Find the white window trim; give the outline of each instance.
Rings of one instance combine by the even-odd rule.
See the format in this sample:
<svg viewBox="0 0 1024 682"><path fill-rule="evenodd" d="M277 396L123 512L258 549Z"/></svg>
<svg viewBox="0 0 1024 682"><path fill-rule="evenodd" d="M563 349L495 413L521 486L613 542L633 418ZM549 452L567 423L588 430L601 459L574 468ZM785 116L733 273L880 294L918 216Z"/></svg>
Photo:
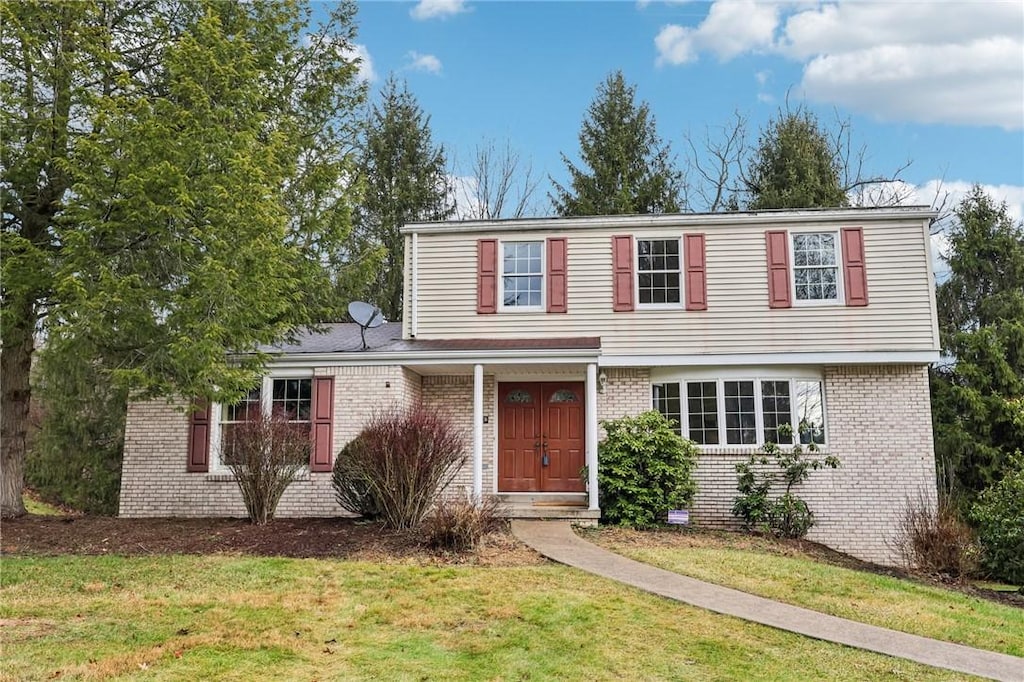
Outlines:
<svg viewBox="0 0 1024 682"><path fill-rule="evenodd" d="M224 407L223 403L213 403L211 407L210 438L210 451L209 474L230 474L231 472L228 466L223 463L221 450L222 444L222 422L221 417ZM260 403L263 414L267 415L271 414L272 398L272 384L275 379L312 379L314 375L312 370L305 371L301 370L287 371L273 371L263 377L261 381L261 388ZM308 463L299 473L308 472Z"/></svg>
<svg viewBox="0 0 1024 682"><path fill-rule="evenodd" d="M545 239L532 239L528 240L499 240L498 247L499 254L498 283L498 311L508 313L529 313L546 312L547 284L547 251ZM529 243L537 243L541 244L540 255L541 301L539 306L507 306L504 302L504 280L505 276L504 265L504 246L512 244L527 244ZM521 272L516 274L522 276Z"/></svg>
<svg viewBox="0 0 1024 682"><path fill-rule="evenodd" d="M788 236L789 264L789 278L791 290L791 302L794 307L845 306L845 288L842 253L841 234L838 230L808 229L802 230L790 231ZM795 261L794 236L801 234L831 234L835 237L834 244L837 273L836 277L837 299L798 299L796 293L795 272L796 268Z"/></svg>
<svg viewBox="0 0 1024 682"><path fill-rule="evenodd" d="M829 444L828 407L826 403L824 382L821 376L807 376L805 372L783 376L773 373L752 375L748 373L724 377L720 375L713 376L690 374L684 376L662 377L652 381L652 384L678 383L680 387L680 416L682 436L690 440L688 395L688 384L711 382L716 383L716 405L717 409L719 444L696 444L702 451L710 453L740 450L755 450L764 446L764 422L762 381L785 381L789 382L790 402L790 423L794 428L793 443L779 444L781 448L788 449L799 444L798 423L798 402L795 390L795 382L817 382L821 392L824 442L816 445L820 450L827 451ZM724 385L724 381L753 381L754 385L756 440L754 444L727 443ZM657 410L658 405L654 403L652 390L652 409ZM800 444L806 448L807 444Z"/></svg>
<svg viewBox="0 0 1024 682"><path fill-rule="evenodd" d="M685 308L685 293L684 258L682 238L677 236L646 236L640 237L634 236L634 242L633 246L634 256L633 268L634 282L635 308L646 310L679 310ZM679 270L675 271L679 274L679 293L680 301L676 303L641 303L640 298L640 291L639 278L640 274L639 261L640 257L639 248L639 241L674 241L678 243ZM644 271L657 273L674 271L668 270L662 271Z"/></svg>

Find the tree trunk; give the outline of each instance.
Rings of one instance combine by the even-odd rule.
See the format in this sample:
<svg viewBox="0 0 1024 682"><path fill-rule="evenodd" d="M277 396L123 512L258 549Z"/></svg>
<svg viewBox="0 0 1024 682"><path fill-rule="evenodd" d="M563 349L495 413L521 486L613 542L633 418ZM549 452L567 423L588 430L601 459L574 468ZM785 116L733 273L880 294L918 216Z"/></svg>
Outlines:
<svg viewBox="0 0 1024 682"><path fill-rule="evenodd" d="M0 382L2 386L2 399L0 403L0 517L11 518L26 514L22 497L26 449L26 436L31 395L30 380L31 360L34 349L34 332L36 320L36 310L31 300L27 299L11 301L11 305L21 308L17 314L11 316L12 322L5 325L2 351L0 351Z"/></svg>

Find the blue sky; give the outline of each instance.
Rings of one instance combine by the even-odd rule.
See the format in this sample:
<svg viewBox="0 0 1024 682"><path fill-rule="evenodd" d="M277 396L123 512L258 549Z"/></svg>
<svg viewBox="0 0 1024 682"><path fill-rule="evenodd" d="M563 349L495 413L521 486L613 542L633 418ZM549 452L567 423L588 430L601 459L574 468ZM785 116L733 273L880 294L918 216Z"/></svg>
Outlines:
<svg viewBox="0 0 1024 682"><path fill-rule="evenodd" d="M576 160L580 123L600 81L619 68L653 109L661 136L681 156L686 131L701 136L706 126L724 126L738 110L750 120L751 138L784 101L804 102L825 121L833 121L836 113L852 122L854 143L868 147L867 171L885 174L912 160L903 175L917 203L930 203L938 179L955 195L977 181L1008 203L1019 218L1024 206L1024 6L1018 2L973 1L922 3L719 0L712 2L471 2L464 0L422 0L418 2L359 2L357 20L364 75L375 93L390 72L405 80L431 118L434 139L444 144L455 161L468 165L473 147L486 138L511 142L542 178L539 191L543 204L550 177L563 182L566 175L560 152Z"/></svg>

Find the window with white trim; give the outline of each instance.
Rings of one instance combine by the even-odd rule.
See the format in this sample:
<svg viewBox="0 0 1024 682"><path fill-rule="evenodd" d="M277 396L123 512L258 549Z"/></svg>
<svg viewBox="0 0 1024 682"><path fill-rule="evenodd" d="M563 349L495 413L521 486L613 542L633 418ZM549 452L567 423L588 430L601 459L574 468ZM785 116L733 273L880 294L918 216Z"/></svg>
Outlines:
<svg viewBox="0 0 1024 682"><path fill-rule="evenodd" d="M681 304L680 241L677 237L673 239L637 239L637 283L638 305L663 305L676 306Z"/></svg>
<svg viewBox="0 0 1024 682"><path fill-rule="evenodd" d="M543 305L543 241L530 241L526 242L502 242L502 286L501 299L503 308L508 309L541 310Z"/></svg>
<svg viewBox="0 0 1024 682"><path fill-rule="evenodd" d="M794 282L794 293L796 301L839 301L839 241L836 233L829 232L819 233L804 233L796 232L791 234L792 242L792 266Z"/></svg>
<svg viewBox="0 0 1024 682"><path fill-rule="evenodd" d="M678 383L668 383L664 384L654 384L652 387L654 408L672 423L676 433L682 435L682 414L680 394L680 387Z"/></svg>
<svg viewBox="0 0 1024 682"><path fill-rule="evenodd" d="M691 381L686 383L688 438L699 444L710 445L719 445L719 424L717 398L717 381Z"/></svg>
<svg viewBox="0 0 1024 682"><path fill-rule="evenodd" d="M805 444L825 445L826 440L825 417L822 383L818 379L752 378L748 379L698 379L654 384L653 407L669 419L678 420L682 427L682 435L701 446L760 446L769 441L782 445ZM778 429L787 424L793 426L791 438L783 438ZM674 402L671 397L677 395L683 398Z"/></svg>
<svg viewBox="0 0 1024 682"><path fill-rule="evenodd" d="M252 389L237 403L219 405L218 436L217 440L220 465L230 465L233 460L234 432L238 425L250 420L259 414L283 414L296 429L307 433L311 433L312 377L268 377L258 386Z"/></svg>

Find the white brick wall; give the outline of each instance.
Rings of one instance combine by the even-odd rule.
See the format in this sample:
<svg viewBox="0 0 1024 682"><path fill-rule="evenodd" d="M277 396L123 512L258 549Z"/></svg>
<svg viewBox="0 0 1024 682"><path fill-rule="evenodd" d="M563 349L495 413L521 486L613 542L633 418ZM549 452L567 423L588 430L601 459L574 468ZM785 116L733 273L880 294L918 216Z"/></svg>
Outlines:
<svg viewBox="0 0 1024 682"><path fill-rule="evenodd" d="M824 379L829 445L827 451L841 459L841 469L813 471L809 480L794 491L807 501L817 520L808 538L867 560L890 564L897 561L889 545L907 498L916 498L920 490L934 500L936 493L927 370L921 366L845 366L825 368ZM737 494L735 464L745 460L752 449L738 448L701 454L695 474L699 489L691 515L694 525L735 528L739 527L730 510ZM650 408L650 387L642 392L631 378L623 388L609 376L609 385L600 408L600 418L619 417L623 411L639 412ZM647 396L645 403L639 399L641 393Z"/></svg>
<svg viewBox="0 0 1024 682"><path fill-rule="evenodd" d="M921 492L934 499L935 482L927 372L923 366L846 366L825 368L824 379L830 452L841 460L841 469L814 471L809 481L797 490L813 509L817 522L809 538L870 561L889 562L895 560L888 545L906 500ZM121 516L245 516L240 496L231 477L185 472L189 420L182 404L156 401L129 405L120 506ZM472 432L472 376L420 376L402 367L328 367L316 369L317 375L335 375L334 452L357 434L374 410L417 403L447 411L466 436L466 453L470 455ZM716 527L737 527L730 511L736 492L735 463L744 460L751 450L738 448L701 455L695 475L699 486L692 517L695 524ZM598 396L598 419L613 419L651 409L650 371L645 368L606 368L607 390ZM345 513L334 502L329 473L311 474L288 488L278 510L279 516L331 516ZM495 491L496 385L493 375L485 376L484 491ZM472 484L472 465L468 460L447 491L453 497L464 496Z"/></svg>
<svg viewBox="0 0 1024 682"><path fill-rule="evenodd" d="M184 402L151 401L130 403L127 416L119 514L125 517L193 517L208 516L245 517L246 513L237 485L229 473L188 473L186 467L189 421ZM375 410L416 403L420 396L420 376L397 365L384 367L326 367L316 369L315 375L335 375L334 449L335 453L357 434ZM278 517L339 516L347 513L335 502L330 472L307 474L288 487L277 508Z"/></svg>

